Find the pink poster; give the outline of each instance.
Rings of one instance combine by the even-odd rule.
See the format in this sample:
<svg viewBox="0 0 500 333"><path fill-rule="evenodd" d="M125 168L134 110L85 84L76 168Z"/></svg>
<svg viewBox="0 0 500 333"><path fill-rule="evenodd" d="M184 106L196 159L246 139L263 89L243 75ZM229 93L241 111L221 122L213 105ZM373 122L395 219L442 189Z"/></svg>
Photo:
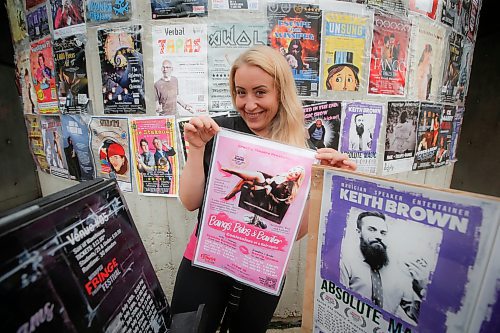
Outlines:
<svg viewBox="0 0 500 333"><path fill-rule="evenodd" d="M216 140L200 228L199 238L194 261L196 265L223 273L243 283L272 294L279 294L287 264L300 222L310 187L311 168L314 161L315 151L293 147L223 129L218 135Z"/></svg>
<svg viewBox="0 0 500 333"><path fill-rule="evenodd" d="M55 68L54 63L51 37L47 37L31 43L30 62L33 85L36 93L39 110L41 114L53 114L59 112L58 105L58 97L56 91L56 87Z"/></svg>

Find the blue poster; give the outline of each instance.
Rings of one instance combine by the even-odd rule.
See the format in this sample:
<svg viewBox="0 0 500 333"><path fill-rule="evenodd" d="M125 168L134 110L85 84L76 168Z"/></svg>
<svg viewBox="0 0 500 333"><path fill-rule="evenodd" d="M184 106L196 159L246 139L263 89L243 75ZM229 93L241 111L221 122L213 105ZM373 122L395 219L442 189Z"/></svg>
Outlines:
<svg viewBox="0 0 500 333"><path fill-rule="evenodd" d="M70 178L78 181L94 179L94 169L89 144L89 132L88 127L89 117L84 115L61 115L63 139L63 150L67 161Z"/></svg>

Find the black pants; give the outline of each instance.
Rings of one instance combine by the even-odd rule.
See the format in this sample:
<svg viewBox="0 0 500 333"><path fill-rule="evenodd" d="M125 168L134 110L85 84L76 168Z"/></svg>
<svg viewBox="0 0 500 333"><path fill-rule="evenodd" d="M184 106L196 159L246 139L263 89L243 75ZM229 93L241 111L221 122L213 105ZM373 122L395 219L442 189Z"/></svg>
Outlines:
<svg viewBox="0 0 500 333"><path fill-rule="evenodd" d="M215 332L221 322L234 281L233 279L218 273L192 266L191 261L185 258L183 258L178 271L175 283L171 305L172 314L187 312L196 311L200 304L205 304L205 310L208 320L206 333L210 333ZM279 301L280 297L268 294L248 286L240 285L243 289L241 293L240 303L238 309L231 318L230 332L235 333L253 333L266 332L268 326Z"/></svg>

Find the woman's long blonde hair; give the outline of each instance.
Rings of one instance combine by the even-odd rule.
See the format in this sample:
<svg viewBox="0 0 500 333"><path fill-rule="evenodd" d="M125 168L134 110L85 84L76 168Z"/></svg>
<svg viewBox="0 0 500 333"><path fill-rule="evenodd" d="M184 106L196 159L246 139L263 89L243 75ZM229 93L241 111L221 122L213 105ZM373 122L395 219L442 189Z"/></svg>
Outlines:
<svg viewBox="0 0 500 333"><path fill-rule="evenodd" d="M259 67L271 76L274 80L279 98L279 106L278 111L275 117L271 122L269 130L270 135L270 139L299 147L306 147L306 142L304 124L304 117L302 107L297 95L294 79L289 65L283 56L277 51L270 47L261 45L250 48L238 57L233 64L230 73L229 81L230 83L230 89L233 105L236 105L235 73L242 66L246 64Z"/></svg>

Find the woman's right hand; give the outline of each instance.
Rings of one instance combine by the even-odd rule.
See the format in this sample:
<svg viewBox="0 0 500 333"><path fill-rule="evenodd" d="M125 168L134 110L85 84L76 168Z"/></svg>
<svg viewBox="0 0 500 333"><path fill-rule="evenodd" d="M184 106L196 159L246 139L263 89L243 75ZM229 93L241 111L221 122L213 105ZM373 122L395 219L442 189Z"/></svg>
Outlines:
<svg viewBox="0 0 500 333"><path fill-rule="evenodd" d="M193 148L197 149L204 148L205 144L220 130L219 126L211 117L204 115L196 117L192 117L187 124L184 125L184 136L189 145L189 149Z"/></svg>

